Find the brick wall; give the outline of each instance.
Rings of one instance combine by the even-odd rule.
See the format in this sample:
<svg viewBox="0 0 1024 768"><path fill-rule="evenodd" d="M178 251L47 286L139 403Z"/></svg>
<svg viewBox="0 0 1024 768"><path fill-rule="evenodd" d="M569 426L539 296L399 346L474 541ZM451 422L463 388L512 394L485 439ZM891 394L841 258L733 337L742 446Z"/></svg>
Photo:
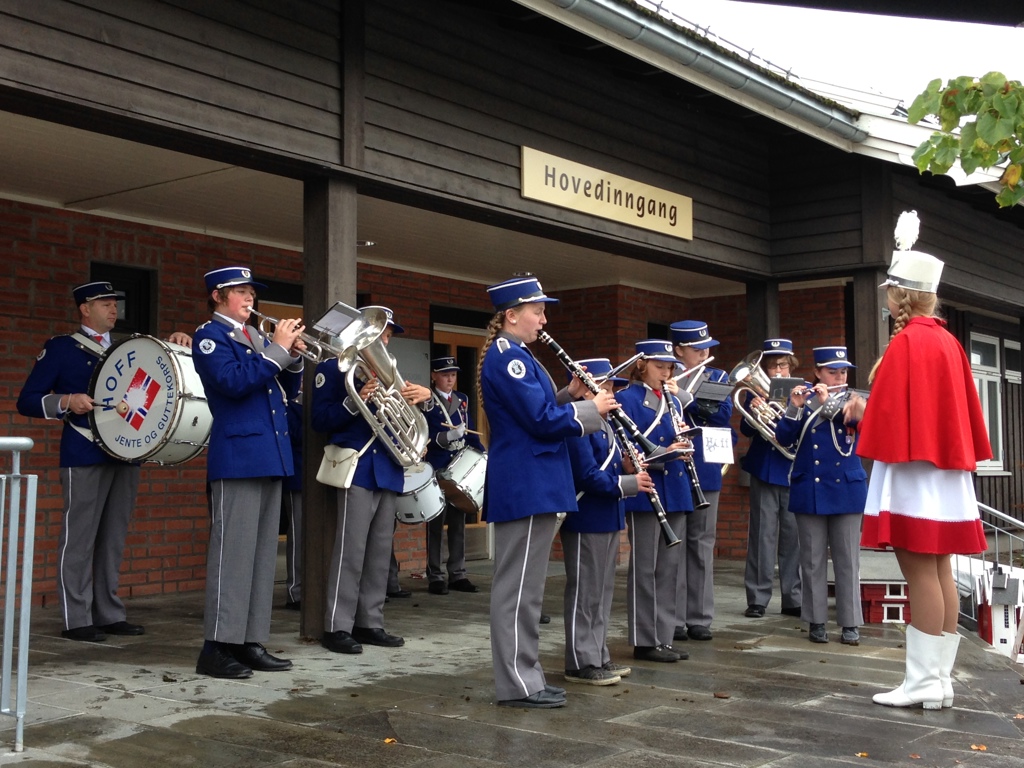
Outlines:
<svg viewBox="0 0 1024 768"><path fill-rule="evenodd" d="M60 425L22 418L15 410L16 397L45 339L75 329L78 316L70 298L70 287L88 280L91 261L153 269L159 278L158 334L164 336L176 330L190 331L208 318L202 273L229 264L251 264L257 277L295 283L303 281L301 253L9 201L0 200L0 311L7 333L0 337L0 353L8 362L0 374L0 432L34 438L36 446L23 463L25 471L40 475L35 598L45 604L55 596L56 546L61 524L61 493L57 470ZM706 320L721 345L714 349L715 365L728 371L747 354L745 297L733 296L689 300L625 286L605 286L559 292L560 304L550 307L547 330L575 359L604 355L618 361L632 354L633 342L647 336L647 322L668 323L685 318ZM204 457L167 469L145 464L121 576L125 595L201 590L204 586L207 527ZM429 304L490 312L491 306L481 285L374 265L360 265L357 290L374 302L393 308L410 339L429 339ZM781 299L782 334L794 339L803 375L809 375L812 346L843 342L843 292L842 288L782 292ZM744 557L748 500L737 467L728 473L720 507L718 555L729 558ZM399 526L395 547L405 575L425 567L423 527ZM554 376L562 376L562 367L546 349L536 350ZM746 451L742 437L736 455Z"/></svg>

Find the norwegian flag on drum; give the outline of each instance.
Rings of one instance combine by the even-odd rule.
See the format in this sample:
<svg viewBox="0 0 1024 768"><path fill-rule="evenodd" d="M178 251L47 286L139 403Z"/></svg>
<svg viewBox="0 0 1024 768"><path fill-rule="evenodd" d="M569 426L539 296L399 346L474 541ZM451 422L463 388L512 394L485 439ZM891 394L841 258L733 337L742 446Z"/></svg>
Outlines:
<svg viewBox="0 0 1024 768"><path fill-rule="evenodd" d="M128 405L128 409L122 416L129 425L137 431L141 428L152 404L161 390L161 385L141 368L136 372L122 400Z"/></svg>

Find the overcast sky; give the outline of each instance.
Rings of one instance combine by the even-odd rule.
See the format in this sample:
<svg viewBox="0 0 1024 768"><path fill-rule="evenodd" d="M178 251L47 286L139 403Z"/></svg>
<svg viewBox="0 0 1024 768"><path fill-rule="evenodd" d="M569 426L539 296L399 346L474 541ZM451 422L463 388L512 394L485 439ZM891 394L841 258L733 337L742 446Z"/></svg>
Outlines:
<svg viewBox="0 0 1024 768"><path fill-rule="evenodd" d="M1009 79L1024 80L1024 28L1018 28L824 11L721 0L663 0L665 5L681 16L742 47L803 78L808 78L903 99L908 106L933 78L947 79L962 75L980 76L994 70L1003 72Z"/></svg>

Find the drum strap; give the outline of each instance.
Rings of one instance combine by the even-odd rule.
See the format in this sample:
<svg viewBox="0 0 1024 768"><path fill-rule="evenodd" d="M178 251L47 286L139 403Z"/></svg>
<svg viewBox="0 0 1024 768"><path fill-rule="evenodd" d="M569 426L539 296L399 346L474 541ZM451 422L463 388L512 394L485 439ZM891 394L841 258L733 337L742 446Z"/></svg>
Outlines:
<svg viewBox="0 0 1024 768"><path fill-rule="evenodd" d="M83 333L80 330L71 335L75 338L75 340L78 347L92 354L98 358L102 358L106 353L106 349L93 339Z"/></svg>

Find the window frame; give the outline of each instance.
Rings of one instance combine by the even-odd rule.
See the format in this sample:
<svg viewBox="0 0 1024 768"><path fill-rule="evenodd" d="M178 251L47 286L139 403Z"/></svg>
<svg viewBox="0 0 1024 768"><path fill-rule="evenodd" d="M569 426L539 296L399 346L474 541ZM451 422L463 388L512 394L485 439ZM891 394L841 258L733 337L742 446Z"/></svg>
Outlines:
<svg viewBox="0 0 1024 768"><path fill-rule="evenodd" d="M969 358L974 379L993 451L993 458L977 462L977 470L979 474L1004 472L1005 442L1005 432L1003 428L1003 384L1004 374L1002 366L1004 358L1001 337L986 333L971 331L969 338ZM986 365L975 362L975 342L992 345L995 349L996 357L995 365ZM989 385L995 384L995 395L993 400ZM990 416L993 406L995 411L993 426Z"/></svg>

